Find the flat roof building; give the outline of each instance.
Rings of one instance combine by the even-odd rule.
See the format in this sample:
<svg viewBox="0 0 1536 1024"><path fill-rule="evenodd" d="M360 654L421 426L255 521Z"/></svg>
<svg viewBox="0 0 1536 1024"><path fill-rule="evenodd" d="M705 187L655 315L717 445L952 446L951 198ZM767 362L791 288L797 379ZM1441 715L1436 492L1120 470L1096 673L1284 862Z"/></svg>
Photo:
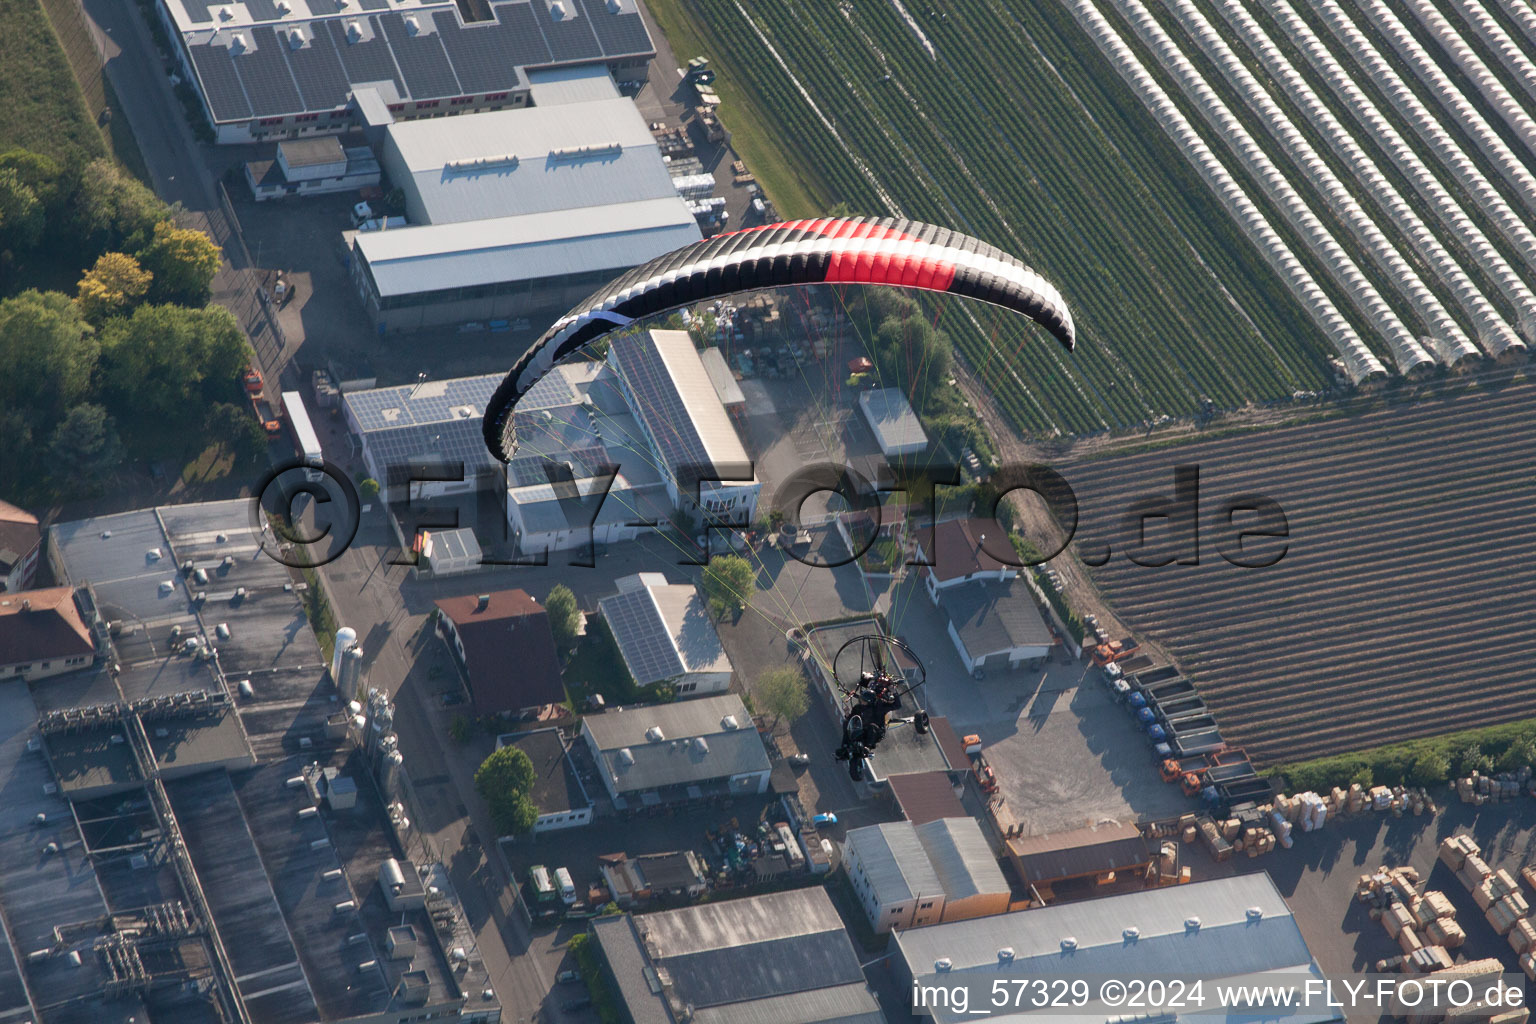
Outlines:
<svg viewBox="0 0 1536 1024"><path fill-rule="evenodd" d="M1059 833L1016 838L1005 841L1005 851L1024 884L1035 888L1043 900L1050 901L1054 885L1078 881L1106 881L1113 875L1142 873L1155 856L1135 824L1111 824Z"/></svg>
<svg viewBox="0 0 1536 1024"><path fill-rule="evenodd" d="M618 593L599 601L599 607L614 636L621 655L636 684L643 687L658 683L671 683L680 697L727 691L733 671L714 624L694 583L668 584L663 574L646 572L617 579Z"/></svg>
<svg viewBox="0 0 1536 1024"><path fill-rule="evenodd" d="M889 942L898 988L908 992L915 977L927 985L937 973L944 984L983 983L977 976L997 977L1001 950L1009 953L1005 969L1009 978L1066 981L1074 979L1203 977L1208 984L1276 971L1320 981L1323 977L1287 905L1267 873L1259 872L895 932ZM1266 1009L1262 1018L1287 1024L1323 1024L1346 1019L1338 1008L1312 1008L1292 1010ZM1006 1021L1052 1020L1049 1010L992 1013L990 1019ZM932 1017L941 1024L975 1018L952 1007L935 1007ZM1073 1011L1112 1020L1123 1011L1092 1002ZM1217 1008L1210 1019L1252 1018L1252 1013Z"/></svg>
<svg viewBox="0 0 1536 1024"><path fill-rule="evenodd" d="M927 450L929 440L916 414L907 398L896 388L863 390L859 395L859 406L883 454L888 457L917 454Z"/></svg>
<svg viewBox="0 0 1536 1024"><path fill-rule="evenodd" d="M596 67L622 82L640 78L655 49L633 0L564 0L563 4L523 0L487 3L490 20L467 23L452 0L158 0L156 7L183 77L193 83L218 143L236 143L339 133L389 117L400 120L520 107L530 103L530 71L541 68Z"/></svg>
<svg viewBox="0 0 1536 1024"><path fill-rule="evenodd" d="M275 159L250 161L245 164L246 179L257 202L300 195L318 195L352 190L380 184L381 166L372 151L365 146L343 147L334 136L278 142Z"/></svg>
<svg viewBox="0 0 1536 1024"><path fill-rule="evenodd" d="M968 671L975 672L985 667L1014 668L1023 662L1047 657L1057 640L1041 614L1028 587L1012 577L1001 582L978 580L940 590L938 602L948 618L947 631Z"/></svg>
<svg viewBox="0 0 1536 1024"><path fill-rule="evenodd" d="M843 863L870 925L878 933L1006 912L1011 903L1011 890L977 821L971 817L938 818L918 826L909 821L887 823L850 830L845 841Z"/></svg>
<svg viewBox="0 0 1536 1024"><path fill-rule="evenodd" d="M860 968L859 958L826 891L819 886L649 914L594 920L592 926L607 977L636 1024L690 1019L697 1024L733 1024L737 1022L795 1022L799 1024L884 1024L884 1015Z"/></svg>
<svg viewBox="0 0 1536 1024"><path fill-rule="evenodd" d="M941 770L889 776L889 787L903 818L914 825L921 825L936 819L967 816L963 805L947 772ZM963 757L958 763L966 764Z"/></svg>
<svg viewBox="0 0 1536 1024"><path fill-rule="evenodd" d="M44 533L36 516L16 506L0 500L0 592L22 590L30 588L40 557Z"/></svg>
<svg viewBox="0 0 1536 1024"><path fill-rule="evenodd" d="M354 280L369 316L386 332L473 321L509 320L554 307L567 308L618 273L701 238L696 221L679 194L648 127L631 99L613 97L567 101L545 106L483 114L470 123L447 118L387 125L380 159L391 182L403 190L409 227L349 234Z"/></svg>
<svg viewBox="0 0 1536 1024"><path fill-rule="evenodd" d="M632 801L638 806L650 806L707 796L760 794L766 791L771 768L764 746L740 697L733 693L665 704L615 709L582 718L582 736L590 749L607 792L619 810L627 809Z"/></svg>
<svg viewBox="0 0 1536 1024"><path fill-rule="evenodd" d="M537 711L566 700L560 664L546 610L530 595L519 588L483 594L438 599L435 603L440 612L437 629L465 669L474 713L479 716Z"/></svg>
<svg viewBox="0 0 1536 1024"><path fill-rule="evenodd" d="M557 728L548 728L498 737L497 747L513 746L527 754L534 768L535 780L530 796L540 813L532 830L535 834L591 824L593 804L570 760L567 744Z"/></svg>

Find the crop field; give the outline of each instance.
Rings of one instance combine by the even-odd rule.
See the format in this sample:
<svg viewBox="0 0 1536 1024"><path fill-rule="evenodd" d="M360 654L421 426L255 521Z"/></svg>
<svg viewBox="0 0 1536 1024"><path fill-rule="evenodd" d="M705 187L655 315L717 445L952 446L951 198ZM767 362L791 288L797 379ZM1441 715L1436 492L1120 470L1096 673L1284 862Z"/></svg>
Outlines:
<svg viewBox="0 0 1536 1024"><path fill-rule="evenodd" d="M1536 385L1523 378L1491 376L1418 388L1412 400L1356 402L1362 408L1313 423L1071 464L1063 469L1083 508L1075 548L1093 559L1109 544L1115 551L1094 577L1129 628L1162 644L1179 660L1212 708L1226 737L1270 765L1535 716L1531 695L1531 653L1536 644L1531 595L1536 592L1536 425L1530 416ZM1144 495L1171 498L1175 465L1198 465L1201 542L1198 565L1138 566L1125 555L1136 534L1121 520ZM1219 552L1221 502L1231 495L1258 493L1275 500L1286 513L1290 536L1284 558L1267 569L1228 565ZM1153 523L1147 535L1160 544L1164 527Z"/></svg>
<svg viewBox="0 0 1536 1024"><path fill-rule="evenodd" d="M735 95L752 97L754 121L773 129L739 140L749 164L754 144L784 147L819 209L780 208L788 216L829 212L837 203L856 214L908 216L962 228L1016 253L1060 285L1077 318L1080 348L1071 357L1053 350L1021 322L979 313L976 330L955 330L957 347L1019 428L1037 435L1129 429L1164 416L1191 416L1206 396L1221 410L1290 399L1295 391L1327 388L1332 349L1061 4L1011 0L966 3L930 2L796 3L791 0L656 0L651 5L663 28L686 22L686 38L700 40Z"/></svg>

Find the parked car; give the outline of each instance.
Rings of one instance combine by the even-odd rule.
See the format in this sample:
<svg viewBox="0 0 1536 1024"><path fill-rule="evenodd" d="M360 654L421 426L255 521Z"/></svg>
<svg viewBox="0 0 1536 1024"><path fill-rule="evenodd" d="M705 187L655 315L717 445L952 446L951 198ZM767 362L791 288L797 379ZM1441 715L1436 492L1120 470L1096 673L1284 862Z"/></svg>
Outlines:
<svg viewBox="0 0 1536 1024"><path fill-rule="evenodd" d="M827 812L816 814L812 820L814 825L820 827L822 826L835 825L839 822L836 813Z"/></svg>
<svg viewBox="0 0 1536 1024"><path fill-rule="evenodd" d="M810 755L803 753L793 755L789 759L791 764L798 767L804 767L810 765L811 761Z"/></svg>
<svg viewBox="0 0 1536 1024"><path fill-rule="evenodd" d="M558 983L572 983L580 980L580 972L574 969L569 969L559 972L556 979Z"/></svg>

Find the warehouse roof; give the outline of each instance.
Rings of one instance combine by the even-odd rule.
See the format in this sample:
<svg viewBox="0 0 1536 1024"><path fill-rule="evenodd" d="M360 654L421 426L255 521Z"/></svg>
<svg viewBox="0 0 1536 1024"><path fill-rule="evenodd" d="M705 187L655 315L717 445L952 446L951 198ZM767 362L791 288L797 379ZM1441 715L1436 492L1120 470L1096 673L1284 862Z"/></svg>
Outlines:
<svg viewBox="0 0 1536 1024"><path fill-rule="evenodd" d="M633 917L628 914L593 918L588 926L617 984L619 995L634 1024L672 1024L656 971L649 963Z"/></svg>
<svg viewBox="0 0 1536 1024"><path fill-rule="evenodd" d="M1175 977L1189 974L1194 964L1202 976L1219 978L1290 969L1318 974L1313 959L1288 907L1267 874L1260 872L936 925L893 933L895 953L917 977L932 976L936 960L949 959L951 974L998 971L998 950L1011 947L1014 956L1007 970L1013 977ZM1062 940L1075 938L1075 949L1063 951ZM1325 1015L1290 1019L1328 1020L1343 1019ZM939 1021L962 1019L940 1012ZM1127 938L1126 929L1137 928L1135 937Z"/></svg>
<svg viewBox="0 0 1536 1024"><path fill-rule="evenodd" d="M675 193L671 197L447 224L439 224L351 234L356 250L367 263L380 296L389 297L510 282L627 269L701 239L696 220Z"/></svg>
<svg viewBox="0 0 1536 1024"><path fill-rule="evenodd" d="M859 997L835 1009L837 1016L829 1016L826 1006L813 1006L814 1014L797 1020L834 1020L879 1010L866 987L858 959L841 920L823 887L813 887L644 915L635 920L653 962L665 968L673 983L674 1000L699 1008L725 1006L735 1008L792 994L857 985ZM753 1018L745 1008L742 1017L727 1014L732 1020Z"/></svg>
<svg viewBox="0 0 1536 1024"><path fill-rule="evenodd" d="M883 451L888 453L914 446L925 446L928 442L928 438L908 399L896 388L864 390L859 396L859 404Z"/></svg>
<svg viewBox="0 0 1536 1024"><path fill-rule="evenodd" d="M661 573L643 573L618 580L619 593L602 600L599 607L613 632L622 657L638 685L645 686L675 678L686 673L728 673L733 669L696 587L692 584L669 584Z"/></svg>
<svg viewBox="0 0 1536 1024"><path fill-rule="evenodd" d="M981 893L1008 893L1010 888L977 820L969 816L938 819L915 827L915 831L936 873L940 879L947 899L960 899Z"/></svg>
<svg viewBox="0 0 1536 1024"><path fill-rule="evenodd" d="M849 830L845 840L850 859L857 858L878 902L882 904L900 903L924 895L936 895L943 892L943 883L934 869L913 826L908 822L889 822Z"/></svg>
<svg viewBox="0 0 1536 1024"><path fill-rule="evenodd" d="M464 648L466 666L476 714L485 715L558 703L566 699L557 653L546 610L527 592L515 588L482 595L469 595L438 599L436 605L456 628Z"/></svg>
<svg viewBox="0 0 1536 1024"><path fill-rule="evenodd" d="M418 196L427 224L438 225L670 198L677 207L682 205L655 141L632 99L617 96L571 104L476 113L471 123L453 117L396 122L387 128L386 154L395 150L411 178L397 183Z"/></svg>
<svg viewBox="0 0 1536 1024"><path fill-rule="evenodd" d="M702 361L714 387L719 401L728 408L745 404L745 395L719 348L712 347L702 350L701 355Z"/></svg>
<svg viewBox="0 0 1536 1024"><path fill-rule="evenodd" d="M608 69L600 64L533 70L527 72L532 102L537 106L586 102L592 100L613 98L621 95Z"/></svg>
<svg viewBox="0 0 1536 1024"><path fill-rule="evenodd" d="M333 136L286 140L279 142L277 148L284 161L291 167L323 166L347 161L347 155L338 139Z"/></svg>
<svg viewBox="0 0 1536 1024"><path fill-rule="evenodd" d="M1009 853L1019 862L1026 883L1125 869L1129 866L1145 864L1151 858L1146 843L1136 825L1127 823L1008 840Z"/></svg>
<svg viewBox="0 0 1536 1024"><path fill-rule="evenodd" d="M654 54L654 47L633 0L565 0L561 19L542 0L489 3L492 20L465 24L451 0L285 0L163 0L190 55L216 121L223 122L345 108L354 89L370 86L388 103L484 95L522 87L529 67L595 63Z"/></svg>
<svg viewBox="0 0 1536 1024"><path fill-rule="evenodd" d="M1055 640L1025 584L1010 579L1003 581L978 580L939 591L939 601L972 658L1006 652L1023 647L1050 646Z"/></svg>
<svg viewBox="0 0 1536 1024"><path fill-rule="evenodd" d="M659 705L613 710L583 718L583 726L595 740L605 767L619 792L632 792L770 770L767 754L739 695L728 694ZM660 729L657 739L647 735L652 729ZM704 739L704 750L695 740Z"/></svg>
<svg viewBox="0 0 1536 1024"><path fill-rule="evenodd" d="M0 665L28 664L50 659L92 654L95 648L90 630L82 619L71 587L54 587L0 595Z"/></svg>
<svg viewBox="0 0 1536 1024"><path fill-rule="evenodd" d="M690 467L711 467L720 474L733 476L743 470L750 473L752 465L690 335L686 331L652 330L612 340L608 356L635 398L633 410L655 442L669 474Z"/></svg>

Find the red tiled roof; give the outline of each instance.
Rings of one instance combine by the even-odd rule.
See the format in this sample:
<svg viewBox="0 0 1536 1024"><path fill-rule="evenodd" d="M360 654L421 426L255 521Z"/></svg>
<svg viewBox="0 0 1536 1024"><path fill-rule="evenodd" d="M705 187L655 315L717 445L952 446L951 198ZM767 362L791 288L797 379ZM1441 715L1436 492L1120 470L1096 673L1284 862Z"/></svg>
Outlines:
<svg viewBox="0 0 1536 1024"><path fill-rule="evenodd" d="M94 653L94 645L90 631L81 617L70 587L57 587L0 595L0 665L23 664Z"/></svg>
<svg viewBox="0 0 1536 1024"><path fill-rule="evenodd" d="M993 556L992 552L1005 554L1011 551L1005 530L993 519L958 519L943 522L920 534L923 552L933 564L927 570L940 582L963 578L977 572L993 572L1005 568L1015 568ZM987 538L984 549L981 540L983 536Z"/></svg>
<svg viewBox="0 0 1536 1024"><path fill-rule="evenodd" d="M455 626L463 644L474 711L480 715L522 710L562 702L566 699L557 652L545 609L525 591L518 589L491 593L486 607L482 609L477 595L439 599L435 603Z"/></svg>

